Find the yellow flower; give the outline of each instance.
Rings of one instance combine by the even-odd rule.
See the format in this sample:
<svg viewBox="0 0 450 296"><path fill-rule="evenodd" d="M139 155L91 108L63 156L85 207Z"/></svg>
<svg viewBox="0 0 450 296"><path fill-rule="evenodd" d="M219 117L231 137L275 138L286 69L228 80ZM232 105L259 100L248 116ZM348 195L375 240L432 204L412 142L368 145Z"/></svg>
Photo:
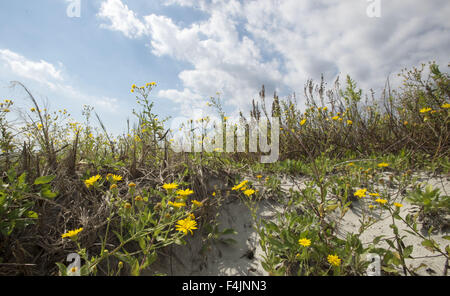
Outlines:
<svg viewBox="0 0 450 296"><path fill-rule="evenodd" d="M176 191L176 195L177 194L184 197L184 196L188 196L194 193L194 191L190 189L185 189L187 190L180 190Z"/></svg>
<svg viewBox="0 0 450 296"><path fill-rule="evenodd" d="M381 167L386 167L390 165L387 163L383 162L381 163L380 163L376 166Z"/></svg>
<svg viewBox="0 0 450 296"><path fill-rule="evenodd" d="M260 175L255 176L259 179L260 179L264 176Z"/></svg>
<svg viewBox="0 0 450 296"><path fill-rule="evenodd" d="M307 119L303 119L300 123L301 127L302 126L306 123Z"/></svg>
<svg viewBox="0 0 450 296"><path fill-rule="evenodd" d="M305 247L309 247L311 244L311 240L310 240L306 238L301 238L303 239L299 239L298 242L301 245Z"/></svg>
<svg viewBox="0 0 450 296"><path fill-rule="evenodd" d="M169 201L167 204L174 207L178 208L186 206L187 205L183 202L173 202Z"/></svg>
<svg viewBox="0 0 450 296"><path fill-rule="evenodd" d="M125 209L129 209L133 206L131 204L127 202L128 203L125 203L124 207Z"/></svg>
<svg viewBox="0 0 450 296"><path fill-rule="evenodd" d="M378 193L369 193L370 197L371 196L379 197L381 195Z"/></svg>
<svg viewBox="0 0 450 296"><path fill-rule="evenodd" d="M197 206L199 206L199 207L203 205L203 203L196 200L192 200L192 203Z"/></svg>
<svg viewBox="0 0 450 296"><path fill-rule="evenodd" d="M116 189L117 187L117 185L116 184L112 184L110 187L110 190Z"/></svg>
<svg viewBox="0 0 450 296"><path fill-rule="evenodd" d="M35 108L31 108L30 110L31 112L35 112L37 110Z"/></svg>
<svg viewBox="0 0 450 296"><path fill-rule="evenodd" d="M37 125L38 129L42 129L43 127L43 125L41 124L39 124Z"/></svg>
<svg viewBox="0 0 450 296"><path fill-rule="evenodd" d="M193 234L192 230L199 229L196 227L197 223L197 222L189 217L188 218L177 221L176 230L182 232L186 235L188 232L188 231L192 234Z"/></svg>
<svg viewBox="0 0 450 296"><path fill-rule="evenodd" d="M354 195L355 196L357 196L361 198L365 196L367 189L363 188L365 189L360 189L355 192Z"/></svg>
<svg viewBox="0 0 450 296"><path fill-rule="evenodd" d="M128 185L130 188L135 187L136 187L136 184L132 182L131 181Z"/></svg>
<svg viewBox="0 0 450 296"><path fill-rule="evenodd" d="M213 192L212 195L214 198L216 196L216 192Z"/></svg>
<svg viewBox="0 0 450 296"><path fill-rule="evenodd" d="M114 182L115 181L118 182L116 181L120 181L124 178L122 176L118 175L116 175L112 174L111 176Z"/></svg>
<svg viewBox="0 0 450 296"><path fill-rule="evenodd" d="M136 87L136 85L134 83L132 86L132 89L135 89Z"/></svg>
<svg viewBox="0 0 450 296"><path fill-rule="evenodd" d="M144 200L143 199L142 196L139 195L135 197L135 201L139 202Z"/></svg>
<svg viewBox="0 0 450 296"><path fill-rule="evenodd" d="M246 196L250 196L254 194L255 192L256 191L252 189L248 189L244 191L244 193Z"/></svg>
<svg viewBox="0 0 450 296"><path fill-rule="evenodd" d="M404 125L408 125L408 121L404 121L403 125L404 123Z"/></svg>
<svg viewBox="0 0 450 296"><path fill-rule="evenodd" d="M336 255L328 255L327 259L330 264L334 266L339 266L341 263L341 259Z"/></svg>
<svg viewBox="0 0 450 296"><path fill-rule="evenodd" d="M395 206L399 208L403 206L402 204L398 203L395 202L394 205Z"/></svg>
<svg viewBox="0 0 450 296"><path fill-rule="evenodd" d="M321 110L326 111L328 110L328 107L322 107L324 108Z"/></svg>
<svg viewBox="0 0 450 296"><path fill-rule="evenodd" d="M178 184L174 183L169 183L167 184L167 183L165 184L161 187L164 187L162 188L168 191L169 190L176 189L178 186Z"/></svg>
<svg viewBox="0 0 450 296"><path fill-rule="evenodd" d="M369 205L369 209L372 209L376 207L375 205Z"/></svg>
<svg viewBox="0 0 450 296"><path fill-rule="evenodd" d="M331 118L334 120L338 120L339 118L339 116L335 116Z"/></svg>
<svg viewBox="0 0 450 296"><path fill-rule="evenodd" d="M353 123L351 120L347 120L347 124L350 125L354 124Z"/></svg>
<svg viewBox="0 0 450 296"><path fill-rule="evenodd" d="M387 200L385 199L381 199L379 198L374 201L381 204L386 204L387 202Z"/></svg>
<svg viewBox="0 0 450 296"><path fill-rule="evenodd" d="M433 109L431 108L422 108L420 111L420 113L426 113L431 111Z"/></svg>
<svg viewBox="0 0 450 296"><path fill-rule="evenodd" d="M446 103L441 106L441 107L445 109L446 109L450 108L450 104L448 103Z"/></svg>
<svg viewBox="0 0 450 296"><path fill-rule="evenodd" d="M248 183L248 180L245 180L243 181L239 184L233 187L232 190L238 190L240 189Z"/></svg>
<svg viewBox="0 0 450 296"><path fill-rule="evenodd" d="M195 219L195 215L193 213L189 213L189 219L190 217L193 221Z"/></svg>
<svg viewBox="0 0 450 296"><path fill-rule="evenodd" d="M76 237L78 233L80 233L83 229L84 228L80 228L76 230L67 231L69 232L62 234L62 238L63 238L70 237L68 238Z"/></svg>
<svg viewBox="0 0 450 296"><path fill-rule="evenodd" d="M84 182L87 187L88 188L94 185L101 177L100 175L95 175L97 176L92 176L92 177L84 181Z"/></svg>

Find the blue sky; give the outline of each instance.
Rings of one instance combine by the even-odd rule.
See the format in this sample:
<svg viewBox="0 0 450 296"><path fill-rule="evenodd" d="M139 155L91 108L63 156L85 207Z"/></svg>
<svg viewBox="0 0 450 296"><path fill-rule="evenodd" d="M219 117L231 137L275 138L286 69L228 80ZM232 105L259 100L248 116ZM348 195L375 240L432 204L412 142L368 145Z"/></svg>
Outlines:
<svg viewBox="0 0 450 296"><path fill-rule="evenodd" d="M76 0L0 1L0 98L14 99L17 108L28 108L29 104L20 88L11 89L8 82L15 80L23 82L38 99L46 100L54 111L65 107L80 121L82 104L92 105L112 132L119 133L125 130L127 118L133 119L132 109L136 108L135 97L130 91L130 85L155 81L159 84L151 96L155 103L155 111L162 116L198 117L213 112L206 105L207 99L219 91L230 116L250 107L252 98L256 98L261 85L265 83L268 95L276 90L283 96L296 91L301 105L304 82L309 78L318 79L322 72L331 85L337 75L351 74L364 89L381 87L389 74L397 73L401 69L435 59L446 71L450 50L450 2L444 0L422 1L380 0L380 17L368 17L367 8L375 1L357 0L318 0L314 1L276 0L243 1L183 0L159 1L127 0L80 0L81 17L69 18L66 12L67 7Z"/></svg>

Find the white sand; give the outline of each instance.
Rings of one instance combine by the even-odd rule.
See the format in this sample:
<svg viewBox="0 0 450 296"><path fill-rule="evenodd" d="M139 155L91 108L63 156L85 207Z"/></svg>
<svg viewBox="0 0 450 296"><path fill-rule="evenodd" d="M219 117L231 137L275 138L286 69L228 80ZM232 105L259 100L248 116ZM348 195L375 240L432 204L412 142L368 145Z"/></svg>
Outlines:
<svg viewBox="0 0 450 296"><path fill-rule="evenodd" d="M227 245L218 241L211 245L208 251L204 254L199 254L203 243L198 231L194 236L187 238L187 246L172 246L172 256L160 256L158 260L147 274L161 273L169 275L204 275L223 276L268 275L261 265L263 253L259 245L258 236L253 226L253 222L248 208L236 198L230 197L220 208L218 220L220 229L231 228L237 231L237 235L230 235L226 236L236 240L236 244ZM427 265L416 272L421 275L442 275L445 263L444 256L435 257L439 253L432 253L421 245L421 239L402 230L407 227L401 221L395 220L401 235L405 235L404 242L406 246L414 245L413 257L423 257L419 259L406 259L407 266L417 267L422 264ZM338 235L344 236L349 232L357 233L360 225L362 203L357 201L340 222L338 229ZM361 239L365 246L377 236L383 235L387 238L393 237L393 232L389 225L393 222L389 216L386 220L386 213L381 215L381 219L362 234ZM264 219L270 219L275 217L276 213L282 213L284 208L281 203L268 200L259 202L258 216ZM432 178L421 174L421 180L441 189L441 194L450 194L450 181L446 178ZM302 186L304 180L298 179L293 182L287 178L283 178L282 187L283 191L288 191L290 187L295 190ZM450 242L441 237L450 233L431 234L432 239L439 243L443 251ZM407 213L417 211L417 207L409 204L403 200L400 215L404 218ZM251 260L245 255L247 251L254 249L254 256ZM387 243L381 242L377 247L386 247ZM338 216L336 211L333 215ZM420 223L417 228L421 229Z"/></svg>

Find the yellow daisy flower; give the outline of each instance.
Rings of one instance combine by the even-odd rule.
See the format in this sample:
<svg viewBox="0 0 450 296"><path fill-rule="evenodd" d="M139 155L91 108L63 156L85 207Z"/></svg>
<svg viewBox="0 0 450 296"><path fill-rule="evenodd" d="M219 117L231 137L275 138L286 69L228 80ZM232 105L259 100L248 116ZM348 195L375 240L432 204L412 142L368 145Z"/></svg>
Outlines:
<svg viewBox="0 0 450 296"><path fill-rule="evenodd" d="M363 188L365 189L360 189L355 192L354 195L355 196L357 196L361 198L365 196L367 191L367 189Z"/></svg>
<svg viewBox="0 0 450 296"><path fill-rule="evenodd" d="M192 200L192 203L197 206L199 207L203 205L203 203L196 200Z"/></svg>
<svg viewBox="0 0 450 296"><path fill-rule="evenodd" d="M244 191L244 193L246 196L250 196L254 194L255 192L256 191L252 189L248 189Z"/></svg>
<svg viewBox="0 0 450 296"><path fill-rule="evenodd" d="M303 246L305 247L309 247L311 244L311 240L310 240L306 238L302 238L298 240L298 243Z"/></svg>
<svg viewBox="0 0 450 296"><path fill-rule="evenodd" d="M68 231L67 233L62 234L62 238L66 238L66 237L70 238L75 237L84 229L82 228L78 228L80 229Z"/></svg>
<svg viewBox="0 0 450 296"><path fill-rule="evenodd" d="M84 181L85 184L87 188L89 188L95 184L101 177L100 175L95 175L97 176L92 176L92 177Z"/></svg>
<svg viewBox="0 0 450 296"><path fill-rule="evenodd" d="M335 266L339 266L341 263L341 259L336 255L328 255L327 260L331 265Z"/></svg>
<svg viewBox="0 0 450 296"><path fill-rule="evenodd" d="M248 180L245 180L243 181L239 184L233 187L232 190L238 190L240 189L248 183Z"/></svg>
<svg viewBox="0 0 450 296"><path fill-rule="evenodd" d="M191 234L191 235L193 234L192 230L199 229L196 227L197 223L197 222L189 217L188 218L177 221L176 230L180 232L182 232L186 235L188 232L188 230Z"/></svg>
<svg viewBox="0 0 450 296"><path fill-rule="evenodd" d="M168 190L172 190L177 188L178 186L178 184L174 183L167 183L162 186L164 188L162 189Z"/></svg>
<svg viewBox="0 0 450 296"><path fill-rule="evenodd" d="M381 199L379 198L374 201L381 204L386 204L387 202L387 200L385 199Z"/></svg>
<svg viewBox="0 0 450 296"><path fill-rule="evenodd" d="M184 197L184 196L188 196L194 193L194 191L190 189L186 189L184 190L180 190L176 191L176 195L177 194Z"/></svg>

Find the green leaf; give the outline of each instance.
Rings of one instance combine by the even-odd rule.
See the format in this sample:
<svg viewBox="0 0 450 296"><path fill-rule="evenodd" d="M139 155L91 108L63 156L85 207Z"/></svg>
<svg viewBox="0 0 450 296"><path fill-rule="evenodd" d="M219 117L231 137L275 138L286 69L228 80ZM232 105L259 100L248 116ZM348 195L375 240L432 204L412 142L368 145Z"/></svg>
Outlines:
<svg viewBox="0 0 450 296"><path fill-rule="evenodd" d="M17 186L20 187L25 184L26 178L26 173L23 173L23 175L22 173L20 177L19 175Z"/></svg>
<svg viewBox="0 0 450 296"><path fill-rule="evenodd" d="M139 245L141 249L141 250L145 250L147 246L146 241L144 237L141 237L139 240Z"/></svg>
<svg viewBox="0 0 450 296"><path fill-rule="evenodd" d="M4 195L4 194L0 192L0 207L2 207L6 200L6 195Z"/></svg>
<svg viewBox="0 0 450 296"><path fill-rule="evenodd" d="M436 251L435 250L434 248L435 246L435 242L432 240L423 240L421 244L427 249L432 252Z"/></svg>
<svg viewBox="0 0 450 296"><path fill-rule="evenodd" d="M221 242L222 242L229 245L232 244L236 244L237 242L237 241L231 238L225 238L227 239L222 239Z"/></svg>
<svg viewBox="0 0 450 296"><path fill-rule="evenodd" d="M90 264L87 264L83 265L80 269L80 275L82 276L86 276L90 275L91 270L90 269Z"/></svg>
<svg viewBox="0 0 450 296"><path fill-rule="evenodd" d="M413 246L411 245L409 246L407 246L403 251L404 258L409 258L413 251Z"/></svg>
<svg viewBox="0 0 450 296"><path fill-rule="evenodd" d="M134 259L133 265L132 263L131 275L134 276L139 276L140 271L139 270L139 266L140 268L138 260L136 258L132 258Z"/></svg>
<svg viewBox="0 0 450 296"><path fill-rule="evenodd" d="M36 185L47 184L51 182L56 176L54 175L48 175L50 176L45 176L39 177L35 180L34 184Z"/></svg>
<svg viewBox="0 0 450 296"><path fill-rule="evenodd" d="M333 205L329 205L325 208L325 212L331 212L335 210L339 205L337 204L331 204Z"/></svg>
<svg viewBox="0 0 450 296"><path fill-rule="evenodd" d="M146 268L156 261L157 257L158 257L156 251L153 251L147 258L146 262L144 264L141 269L145 269Z"/></svg>
<svg viewBox="0 0 450 296"><path fill-rule="evenodd" d="M56 192L52 192L50 189L46 188L41 190L41 196L43 197L52 199L58 196L58 193Z"/></svg>
<svg viewBox="0 0 450 296"><path fill-rule="evenodd" d="M32 211L28 211L27 214L28 218L38 219L36 218L38 218L38 214L36 212Z"/></svg>
<svg viewBox="0 0 450 296"><path fill-rule="evenodd" d="M61 276L67 276L67 268L64 264L57 262L56 261L56 265L57 265Z"/></svg>
<svg viewBox="0 0 450 296"><path fill-rule="evenodd" d="M235 235L239 233L232 228L228 228L222 231L222 235L235 234Z"/></svg>
<svg viewBox="0 0 450 296"><path fill-rule="evenodd" d="M445 238L443 239L450 240L450 236L447 235L442 237Z"/></svg>
<svg viewBox="0 0 450 296"><path fill-rule="evenodd" d="M390 267L384 266L380 267L382 268L382 270L388 273L398 274L398 271L395 269Z"/></svg>
<svg viewBox="0 0 450 296"><path fill-rule="evenodd" d="M386 240L386 244L387 242L388 244L391 248L396 249L395 245L394 244L391 240Z"/></svg>

